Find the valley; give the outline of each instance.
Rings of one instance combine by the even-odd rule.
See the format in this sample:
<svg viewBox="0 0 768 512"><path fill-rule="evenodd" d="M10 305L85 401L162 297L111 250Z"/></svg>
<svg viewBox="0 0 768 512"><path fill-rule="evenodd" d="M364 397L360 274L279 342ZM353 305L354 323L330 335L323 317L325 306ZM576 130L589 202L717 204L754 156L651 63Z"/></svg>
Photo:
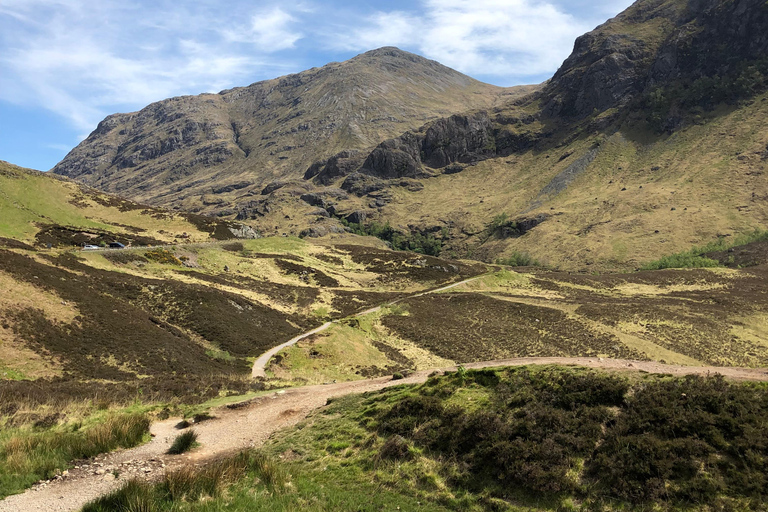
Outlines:
<svg viewBox="0 0 768 512"><path fill-rule="evenodd" d="M763 512L768 502L768 167L768 5L762 0L641 0L576 40L571 54L549 81L499 88L392 45L309 70L214 93L167 98L134 112L109 115L48 173L0 162L0 511L167 512L269 510L427 510L537 512Z"/></svg>

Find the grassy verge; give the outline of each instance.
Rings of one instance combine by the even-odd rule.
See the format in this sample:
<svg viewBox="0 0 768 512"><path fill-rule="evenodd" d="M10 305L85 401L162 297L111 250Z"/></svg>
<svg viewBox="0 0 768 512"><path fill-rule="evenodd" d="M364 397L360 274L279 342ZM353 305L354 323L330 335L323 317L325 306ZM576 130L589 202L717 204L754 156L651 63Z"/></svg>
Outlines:
<svg viewBox="0 0 768 512"><path fill-rule="evenodd" d="M659 270L671 268L708 268L722 266L719 261L706 257L705 254L714 252L723 251L755 242L768 240L768 230L755 230L755 231L737 236L731 240L721 238L706 245L699 247L694 247L686 251L670 255L665 256L659 259L647 263L640 267L640 270Z"/></svg>
<svg viewBox="0 0 768 512"><path fill-rule="evenodd" d="M118 414L109 416L104 420L91 426L84 426L80 421L48 428L43 425L32 427L5 430L0 436L0 498L23 490L38 480L51 478L59 471L65 469L72 460L89 457L121 448L130 448L148 440L150 421L146 414Z"/></svg>

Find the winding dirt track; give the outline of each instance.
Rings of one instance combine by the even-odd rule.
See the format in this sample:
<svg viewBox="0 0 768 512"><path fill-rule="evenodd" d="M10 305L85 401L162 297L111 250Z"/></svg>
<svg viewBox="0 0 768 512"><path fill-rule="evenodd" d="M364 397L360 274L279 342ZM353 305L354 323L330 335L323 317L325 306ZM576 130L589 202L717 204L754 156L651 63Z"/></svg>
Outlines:
<svg viewBox="0 0 768 512"><path fill-rule="evenodd" d="M325 405L329 398L356 393L379 390L394 385L424 382L432 370L423 370L415 373L405 379L393 381L390 377L325 385L308 386L280 391L242 403L237 409L222 407L211 412L217 418L195 425L202 447L192 453L178 456L164 455L178 431L174 427L179 418L152 424L153 440L143 446L102 456L77 469L70 470L66 477L0 501L0 512L53 511L76 511L91 500L118 487L132 476L148 479L159 479L165 470L189 464L201 464L210 459L247 448L260 446L276 431L296 424L312 411ZM718 373L735 380L768 381L768 369L759 369L673 366L653 362L603 359L597 358L519 358L514 359L465 364L472 369L506 366L557 364L562 365L574 365L620 371L642 371L677 375L696 374L704 375ZM116 468L122 475L116 480L111 476ZM455 367L441 370L452 371Z"/></svg>
<svg viewBox="0 0 768 512"><path fill-rule="evenodd" d="M324 324L310 331L297 336L288 341L269 350L257 358L252 368L252 378L266 377L266 367L272 357L282 350L291 346L308 337L326 330L339 321L335 320ZM394 300L383 305L374 307L357 313L353 316L358 317L377 312L383 308L411 298L420 297L428 294L441 292L482 278L486 274L470 278L435 289L428 290Z"/></svg>

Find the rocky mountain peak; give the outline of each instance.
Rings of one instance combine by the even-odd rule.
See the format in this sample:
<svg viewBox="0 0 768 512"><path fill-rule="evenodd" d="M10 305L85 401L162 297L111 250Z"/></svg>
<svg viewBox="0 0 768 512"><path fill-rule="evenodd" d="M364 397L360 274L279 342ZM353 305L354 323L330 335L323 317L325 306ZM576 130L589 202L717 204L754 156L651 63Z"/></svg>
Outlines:
<svg viewBox="0 0 768 512"><path fill-rule="evenodd" d="M393 47L385 47L362 54L347 61L212 94L173 98L157 102L135 113L112 115L102 121L94 132L54 168L54 172L82 181L90 185L148 203L196 209L219 209L221 205L260 191L265 185L279 179L301 178L310 164L344 150L371 149L383 140L422 125L427 121L469 109L491 107L507 89L484 84L438 63Z"/></svg>

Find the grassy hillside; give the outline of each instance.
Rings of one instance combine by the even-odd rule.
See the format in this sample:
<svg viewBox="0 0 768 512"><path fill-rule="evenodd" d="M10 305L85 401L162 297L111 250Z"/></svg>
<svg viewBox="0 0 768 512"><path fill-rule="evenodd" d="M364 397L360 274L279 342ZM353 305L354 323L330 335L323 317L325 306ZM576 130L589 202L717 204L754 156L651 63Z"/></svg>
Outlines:
<svg viewBox="0 0 768 512"><path fill-rule="evenodd" d="M32 170L21 168L0 160L0 239L9 239L44 248L49 242L53 247L106 243L117 241L126 244L142 245L161 244L181 241L188 242L202 242L211 240L213 235L222 238L236 238L228 228L239 228L240 224L184 213L178 213L138 204L88 188L66 179Z"/></svg>
<svg viewBox="0 0 768 512"><path fill-rule="evenodd" d="M768 367L768 304L762 291L768 278L764 265L747 270L713 269L672 270L608 275L574 275L535 269L501 271L436 295L409 298L375 313L352 319L303 341L279 354L268 369L274 376L322 382L334 379L355 379L366 375L366 365L373 361L394 371L425 369L472 362L519 357L593 357L650 360L690 366L727 366Z"/></svg>

